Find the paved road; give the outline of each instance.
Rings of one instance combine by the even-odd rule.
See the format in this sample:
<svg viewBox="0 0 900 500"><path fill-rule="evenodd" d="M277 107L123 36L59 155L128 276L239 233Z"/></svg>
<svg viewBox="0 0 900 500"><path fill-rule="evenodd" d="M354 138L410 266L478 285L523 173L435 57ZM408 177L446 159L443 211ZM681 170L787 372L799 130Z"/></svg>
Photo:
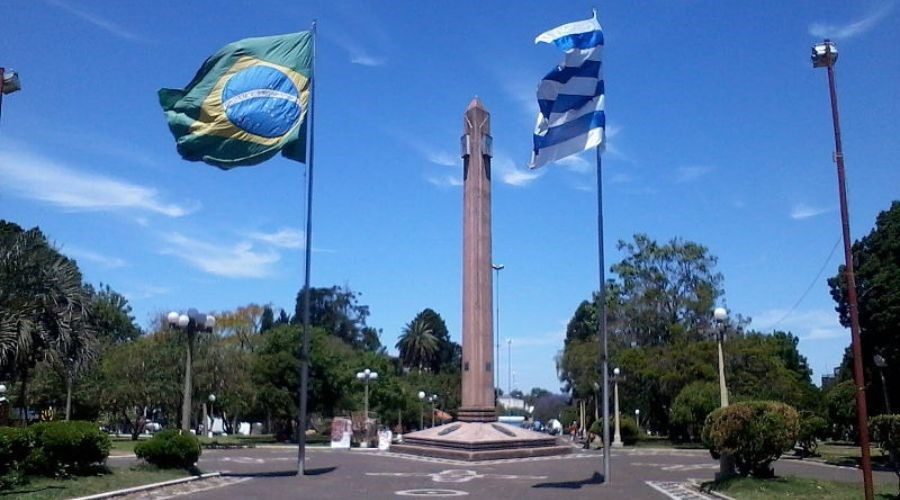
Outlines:
<svg viewBox="0 0 900 500"><path fill-rule="evenodd" d="M688 499L713 498L690 492L681 485L690 478L711 480L718 466L705 451L629 449L613 450L611 481L603 486L601 453L578 450L569 456L473 463L412 457L377 451L333 451L326 449L311 449L307 458L308 476L300 478L293 475L296 468L296 448L258 448L231 450L206 450L198 464L203 471L223 471L222 478L159 491L134 498L165 498L189 494L191 498L210 499L304 498L309 499L372 499L458 497L520 500L582 498L651 499L679 498ZM796 475L857 482L861 478L857 470L808 464L795 460L782 460L776 463L776 472L781 475ZM877 480L894 484L896 480L892 473L877 473Z"/></svg>

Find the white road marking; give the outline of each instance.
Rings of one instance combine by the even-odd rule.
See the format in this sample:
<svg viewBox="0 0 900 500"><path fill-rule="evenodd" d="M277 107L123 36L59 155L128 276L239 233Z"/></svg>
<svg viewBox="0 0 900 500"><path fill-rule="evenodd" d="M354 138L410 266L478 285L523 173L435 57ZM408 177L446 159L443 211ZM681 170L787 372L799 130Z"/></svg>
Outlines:
<svg viewBox="0 0 900 500"><path fill-rule="evenodd" d="M446 497L467 496L469 493L457 490L435 489L415 489L413 490L406 490L396 491L395 494L399 496L428 497Z"/></svg>
<svg viewBox="0 0 900 500"><path fill-rule="evenodd" d="M371 476L404 477L430 477L434 482L443 483L460 483L469 482L475 479L527 479L538 480L546 479L547 476L513 475L503 474L481 474L473 470L461 469L450 469L435 473L422 473L410 472L388 473L366 473L366 475Z"/></svg>
<svg viewBox="0 0 900 500"><path fill-rule="evenodd" d="M715 500L715 497L698 492L687 486L686 483L661 481L644 481L647 485L663 494L669 498L677 500Z"/></svg>

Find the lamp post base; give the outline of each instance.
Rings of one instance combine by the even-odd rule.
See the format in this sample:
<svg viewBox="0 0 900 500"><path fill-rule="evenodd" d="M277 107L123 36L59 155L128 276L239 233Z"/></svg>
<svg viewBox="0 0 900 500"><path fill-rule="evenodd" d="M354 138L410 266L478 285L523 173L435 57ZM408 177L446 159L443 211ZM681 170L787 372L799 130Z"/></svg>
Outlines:
<svg viewBox="0 0 900 500"><path fill-rule="evenodd" d="M611 443L611 447L615 448L619 448L624 446L623 442L621 440L617 439Z"/></svg>

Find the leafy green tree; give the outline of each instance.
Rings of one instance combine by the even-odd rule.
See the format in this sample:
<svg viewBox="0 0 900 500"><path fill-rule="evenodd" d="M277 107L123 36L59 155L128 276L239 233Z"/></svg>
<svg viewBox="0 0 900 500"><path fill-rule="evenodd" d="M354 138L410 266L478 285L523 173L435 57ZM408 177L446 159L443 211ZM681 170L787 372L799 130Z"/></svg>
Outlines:
<svg viewBox="0 0 900 500"><path fill-rule="evenodd" d="M140 328L135 322L131 306L125 297L112 289L109 285L102 284L95 290L89 285L85 285L91 298L93 314L91 318L99 340L104 346L120 344L136 340L142 333Z"/></svg>
<svg viewBox="0 0 900 500"><path fill-rule="evenodd" d="M888 390L900 386L900 335L897 330L900 320L900 201L894 201L889 209L880 213L871 232L852 246L858 302L858 312L861 335L862 358L867 382L867 405L871 415L886 411L882 388L882 382L872 360L877 353L888 363L884 370L885 383ZM849 328L850 322L845 273L845 266L841 265L836 275L827 281L842 325ZM842 372L847 379L852 372L852 351L848 350L845 355Z"/></svg>
<svg viewBox="0 0 900 500"><path fill-rule="evenodd" d="M354 347L361 348L381 348L380 343L376 346L372 343L373 336L366 337L366 320L369 315L369 307L358 303L359 294L347 288L335 286L328 288L318 288L314 287L310 289L310 325L321 328ZM303 317L303 302L305 291L301 289L297 296L295 311L292 323L301 325Z"/></svg>
<svg viewBox="0 0 900 500"><path fill-rule="evenodd" d="M671 422L673 426L673 431L670 435L689 441L699 441L707 415L720 406L719 395L719 385L708 382L693 382L682 389L675 398L671 411Z"/></svg>
<svg viewBox="0 0 900 500"><path fill-rule="evenodd" d="M856 429L857 414L856 410L855 399L857 390L854 381L848 380L836 384L830 388L825 395L828 419L832 429L833 436L838 439L847 439L857 436Z"/></svg>
<svg viewBox="0 0 900 500"><path fill-rule="evenodd" d="M263 333L267 331L272 329L275 325L275 319L273 310L271 306L267 305L264 306L262 316L260 320L260 333Z"/></svg>
<svg viewBox="0 0 900 500"><path fill-rule="evenodd" d="M644 234L635 234L632 242L619 241L618 249L625 252L625 258L611 268L621 281L624 315L628 320L624 327L639 345L663 345L683 335L688 335L694 339L702 338L709 329L710 315L718 297L722 295L722 274L714 270L718 259L710 254L706 246L675 238L661 245Z"/></svg>

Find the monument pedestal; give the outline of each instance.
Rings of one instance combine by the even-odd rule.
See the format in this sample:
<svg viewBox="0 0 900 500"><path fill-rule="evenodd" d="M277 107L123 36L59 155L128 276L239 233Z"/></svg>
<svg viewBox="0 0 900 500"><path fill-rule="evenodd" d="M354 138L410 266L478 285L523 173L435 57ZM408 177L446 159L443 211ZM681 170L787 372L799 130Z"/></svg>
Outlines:
<svg viewBox="0 0 900 500"><path fill-rule="evenodd" d="M541 433L498 422L471 422L459 421L404 435L403 444L391 446L391 451L422 456L469 461L521 458L569 454L573 448L560 442L554 437Z"/></svg>

